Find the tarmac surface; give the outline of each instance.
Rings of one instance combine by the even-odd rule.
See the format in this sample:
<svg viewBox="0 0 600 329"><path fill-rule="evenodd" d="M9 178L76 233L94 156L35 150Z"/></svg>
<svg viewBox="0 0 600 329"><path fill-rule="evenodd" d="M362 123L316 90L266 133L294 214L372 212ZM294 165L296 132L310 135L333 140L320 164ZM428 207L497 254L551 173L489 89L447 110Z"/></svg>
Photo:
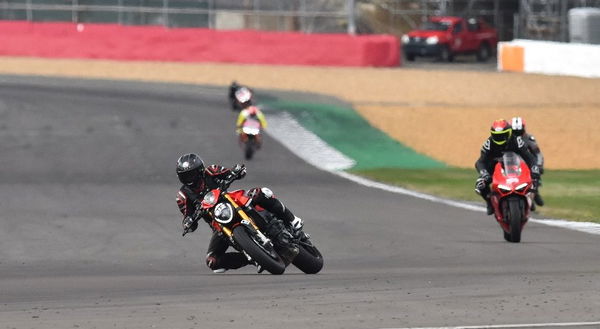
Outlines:
<svg viewBox="0 0 600 329"><path fill-rule="evenodd" d="M305 275L292 267L282 276L259 274L251 267L214 275L203 263L210 232L206 226L183 238L175 197L179 185L174 172L176 157L187 152L199 152L207 163L230 165L244 161L233 131L235 113L228 110L225 90L200 86L36 78L0 77L0 328L388 328L550 323L599 321L600 300L600 241L598 236L531 223L525 227L522 244L504 243L500 228L490 216L361 186L306 164L267 135L263 149L247 164L248 176L233 187L269 186L306 223L305 228L325 257L325 268L318 275Z"/></svg>

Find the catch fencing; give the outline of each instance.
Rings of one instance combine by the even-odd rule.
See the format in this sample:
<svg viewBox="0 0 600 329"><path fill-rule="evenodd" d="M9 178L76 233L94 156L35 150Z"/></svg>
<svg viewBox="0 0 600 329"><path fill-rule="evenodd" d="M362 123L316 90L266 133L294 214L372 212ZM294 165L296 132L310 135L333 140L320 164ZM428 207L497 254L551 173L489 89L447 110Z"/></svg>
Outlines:
<svg viewBox="0 0 600 329"><path fill-rule="evenodd" d="M307 33L392 34L398 36L417 27L430 15L446 15L477 16L500 29L500 36L512 37L511 33L513 14L517 7L507 5L518 0L318 0L0 0L0 20L24 20L37 22L48 21L56 21L80 23L115 23L123 25L160 25L170 27L195 27L217 29L248 29L278 31L295 31Z"/></svg>

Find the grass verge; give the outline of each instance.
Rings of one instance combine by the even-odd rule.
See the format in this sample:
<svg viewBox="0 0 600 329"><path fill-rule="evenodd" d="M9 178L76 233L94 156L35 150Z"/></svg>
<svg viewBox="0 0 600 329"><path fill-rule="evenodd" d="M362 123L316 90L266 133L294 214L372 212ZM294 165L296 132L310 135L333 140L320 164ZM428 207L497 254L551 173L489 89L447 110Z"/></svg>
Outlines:
<svg viewBox="0 0 600 329"><path fill-rule="evenodd" d="M548 170L542 177L543 186L540 190L545 202L545 207L538 207L538 213L546 217L566 219L577 221L588 221L600 223L600 170L580 170L576 171L560 170ZM412 169L384 168L378 169L353 170L350 172L378 181L407 188L421 192L457 200L478 201L483 205L483 201L474 191L474 185L477 175L474 169L449 168L431 169Z"/></svg>

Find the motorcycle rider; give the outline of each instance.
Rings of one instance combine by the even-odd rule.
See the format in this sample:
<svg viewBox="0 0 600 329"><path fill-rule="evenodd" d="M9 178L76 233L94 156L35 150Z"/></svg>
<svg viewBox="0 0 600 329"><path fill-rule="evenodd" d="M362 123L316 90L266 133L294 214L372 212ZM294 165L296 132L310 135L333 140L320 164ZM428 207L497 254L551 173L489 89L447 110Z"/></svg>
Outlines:
<svg viewBox="0 0 600 329"><path fill-rule="evenodd" d="M239 84L235 81L233 81L230 86L228 95L232 109L232 110L237 111L241 110L249 106L254 104L253 93L251 89L245 86Z"/></svg>
<svg viewBox="0 0 600 329"><path fill-rule="evenodd" d="M511 151L520 155L530 168L531 176L533 181L532 190L536 191L540 174L539 167L536 165L535 158L528 149L526 144L522 137L513 134L511 124L502 118L493 122L490 131L490 136L483 142L479 159L475 162L475 167L479 175L475 185L475 190L486 201L487 207L487 214L490 215L494 213L490 198L491 191L489 185L492 181L491 173L493 173L494 167L498 159L502 157L503 152Z"/></svg>
<svg viewBox="0 0 600 329"><path fill-rule="evenodd" d="M527 147L530 152L535 156L536 160L536 165L538 166L541 176L544 172L544 158L539 146L534 136L526 132L526 124L525 120L521 117L516 116L511 119L511 124L513 132L516 136L521 136ZM542 185L540 177L538 184L538 189L534 196L534 202L539 206L543 206L544 202L541 196L539 191L539 187Z"/></svg>
<svg viewBox="0 0 600 329"><path fill-rule="evenodd" d="M267 128L267 124L266 119L262 111L258 107L254 105L250 105L241 110L238 116L236 123L236 132L238 135L241 134L244 123L249 119L258 121L260 123L260 127L261 131ZM260 133L257 137L257 145L260 147L262 144L262 139Z"/></svg>
<svg viewBox="0 0 600 329"><path fill-rule="evenodd" d="M224 182L242 179L246 174L246 169L244 165L238 164L230 169L215 164L205 167L203 160L195 153L181 155L177 161L176 173L182 185L177 195L177 204L183 216L182 225L185 232L194 232L198 226L197 219L201 218L209 224L211 220L208 215L196 207L207 192L220 186ZM275 220L265 229L267 234L277 242L287 238L282 222L290 225L296 231L302 228L304 222L297 217L279 200L275 197L270 189L263 187L250 189L246 195L251 199L250 204L260 206L274 215L280 220ZM249 264L247 257L239 252L226 252L229 246L229 241L226 235L213 230L206 257L206 265L216 273L221 273L229 269L236 269ZM296 245L286 250L287 254L282 256L291 259L297 255L299 251ZM263 270L259 266L259 273Z"/></svg>

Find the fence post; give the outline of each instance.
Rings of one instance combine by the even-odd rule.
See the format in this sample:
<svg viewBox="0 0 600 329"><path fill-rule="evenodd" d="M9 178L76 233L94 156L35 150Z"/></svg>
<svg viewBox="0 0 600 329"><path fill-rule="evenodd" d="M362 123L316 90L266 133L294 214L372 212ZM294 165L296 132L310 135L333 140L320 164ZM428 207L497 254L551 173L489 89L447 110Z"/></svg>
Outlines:
<svg viewBox="0 0 600 329"><path fill-rule="evenodd" d="M352 35L356 34L356 29L355 12L355 8L356 4L355 0L347 0L348 20L348 24L347 33Z"/></svg>
<svg viewBox="0 0 600 329"><path fill-rule="evenodd" d="M163 0L163 23L164 27L168 28L169 26L169 0Z"/></svg>
<svg viewBox="0 0 600 329"><path fill-rule="evenodd" d="M300 30L305 33L307 33L307 25L306 20L307 22L306 15L306 0L301 0L300 7Z"/></svg>
<svg viewBox="0 0 600 329"><path fill-rule="evenodd" d="M77 23L79 22L78 13L78 0L73 0L72 3L72 21L73 23Z"/></svg>
<svg viewBox="0 0 600 329"><path fill-rule="evenodd" d="M124 25L123 22L123 0L118 0L118 24L120 25Z"/></svg>
<svg viewBox="0 0 600 329"><path fill-rule="evenodd" d="M215 29L215 24L216 26L215 20L216 22L215 15L215 5L214 0L209 0L208 3L208 18L207 16L208 22L208 28L211 29Z"/></svg>
<svg viewBox="0 0 600 329"><path fill-rule="evenodd" d="M27 21L30 21L30 23L33 19L32 7L31 0L27 0L26 5L27 6L26 13Z"/></svg>

